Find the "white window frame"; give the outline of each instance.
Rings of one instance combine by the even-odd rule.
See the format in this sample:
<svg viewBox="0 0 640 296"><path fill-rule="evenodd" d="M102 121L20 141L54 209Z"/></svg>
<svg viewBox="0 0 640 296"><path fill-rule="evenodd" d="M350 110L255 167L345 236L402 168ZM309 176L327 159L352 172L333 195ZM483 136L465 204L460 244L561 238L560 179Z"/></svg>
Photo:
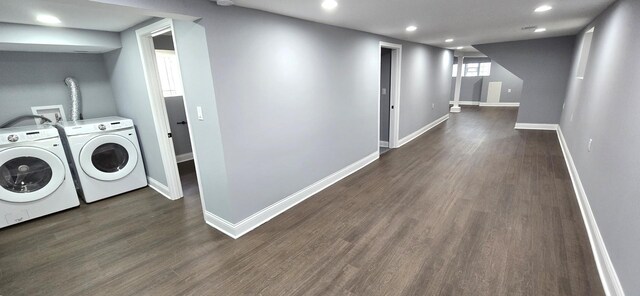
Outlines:
<svg viewBox="0 0 640 296"><path fill-rule="evenodd" d="M457 63L454 63L453 65L452 72L453 70L452 77L452 78L456 78L457 76ZM466 64L463 63L462 66L462 77L465 77Z"/></svg>
<svg viewBox="0 0 640 296"><path fill-rule="evenodd" d="M483 62L479 64L478 75L479 76L483 77L487 77L490 76L491 72L492 63L490 62ZM483 71L484 69L484 73Z"/></svg>
<svg viewBox="0 0 640 296"><path fill-rule="evenodd" d="M480 63L467 63L469 64L464 64L466 65L466 69L463 69L463 77L478 77L479 75L479 68ZM475 73L474 75L470 74L470 69L474 69L475 67Z"/></svg>

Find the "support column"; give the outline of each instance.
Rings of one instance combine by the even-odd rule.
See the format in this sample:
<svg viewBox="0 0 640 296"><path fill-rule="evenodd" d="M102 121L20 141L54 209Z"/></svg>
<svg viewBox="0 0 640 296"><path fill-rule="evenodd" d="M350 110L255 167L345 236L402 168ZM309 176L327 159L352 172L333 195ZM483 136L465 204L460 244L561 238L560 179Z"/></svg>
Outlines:
<svg viewBox="0 0 640 296"><path fill-rule="evenodd" d="M458 59L458 63L456 71L457 71L456 81L454 95L454 102L452 108L451 106L450 112L454 113L458 113L461 112L461 107L460 109L459 103L461 91L462 76L463 64L464 56L459 56Z"/></svg>

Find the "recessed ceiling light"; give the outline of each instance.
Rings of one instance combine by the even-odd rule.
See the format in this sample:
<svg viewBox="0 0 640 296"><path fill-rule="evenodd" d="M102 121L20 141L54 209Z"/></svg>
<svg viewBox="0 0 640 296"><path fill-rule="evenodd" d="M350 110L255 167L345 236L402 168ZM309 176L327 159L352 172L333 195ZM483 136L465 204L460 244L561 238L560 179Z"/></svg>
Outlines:
<svg viewBox="0 0 640 296"><path fill-rule="evenodd" d="M57 18L57 17L50 15L38 15L36 18L39 22L47 24L57 24L61 23L60 19Z"/></svg>
<svg viewBox="0 0 640 296"><path fill-rule="evenodd" d="M465 48L462 46L460 46L455 49L459 49L458 50Z"/></svg>
<svg viewBox="0 0 640 296"><path fill-rule="evenodd" d="M331 10L336 8L338 5L337 1L333 0L324 0L322 3L322 7L327 10Z"/></svg>
<svg viewBox="0 0 640 296"><path fill-rule="evenodd" d="M542 5L535 9L535 12L544 12L548 11L552 9L552 6L546 5Z"/></svg>
<svg viewBox="0 0 640 296"><path fill-rule="evenodd" d="M449 43L454 41L454 39L449 38L451 39L446 39L445 42Z"/></svg>
<svg viewBox="0 0 640 296"><path fill-rule="evenodd" d="M406 26L406 31L411 32L416 31L417 29L417 27L412 25L407 27Z"/></svg>
<svg viewBox="0 0 640 296"><path fill-rule="evenodd" d="M544 32L548 29L544 28L536 28L534 32L539 33Z"/></svg>

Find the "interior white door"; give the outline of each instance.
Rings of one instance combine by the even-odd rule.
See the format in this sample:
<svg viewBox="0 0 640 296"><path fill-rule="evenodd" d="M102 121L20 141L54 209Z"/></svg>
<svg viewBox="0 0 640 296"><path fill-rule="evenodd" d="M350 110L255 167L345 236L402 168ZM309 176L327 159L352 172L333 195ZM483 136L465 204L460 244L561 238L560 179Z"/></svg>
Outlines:
<svg viewBox="0 0 640 296"><path fill-rule="evenodd" d="M500 102L502 83L503 82L490 82L488 86L487 99L487 103L495 103Z"/></svg>

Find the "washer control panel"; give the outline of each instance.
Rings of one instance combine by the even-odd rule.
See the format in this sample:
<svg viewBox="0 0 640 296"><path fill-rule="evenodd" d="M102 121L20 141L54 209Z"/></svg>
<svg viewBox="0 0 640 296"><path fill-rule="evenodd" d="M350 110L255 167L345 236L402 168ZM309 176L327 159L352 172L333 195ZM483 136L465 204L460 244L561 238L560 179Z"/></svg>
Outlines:
<svg viewBox="0 0 640 296"><path fill-rule="evenodd" d="M127 128L131 128L134 126L132 120L123 118L115 117L111 117L107 118L103 118L86 120L64 123L65 133L66 131L67 136L95 133L115 131Z"/></svg>
<svg viewBox="0 0 640 296"><path fill-rule="evenodd" d="M52 127L47 128L35 129L34 130L32 126L31 129L20 128L8 129L1 130L0 135L0 145L7 144L11 144L27 142L58 137L58 133L56 129Z"/></svg>

